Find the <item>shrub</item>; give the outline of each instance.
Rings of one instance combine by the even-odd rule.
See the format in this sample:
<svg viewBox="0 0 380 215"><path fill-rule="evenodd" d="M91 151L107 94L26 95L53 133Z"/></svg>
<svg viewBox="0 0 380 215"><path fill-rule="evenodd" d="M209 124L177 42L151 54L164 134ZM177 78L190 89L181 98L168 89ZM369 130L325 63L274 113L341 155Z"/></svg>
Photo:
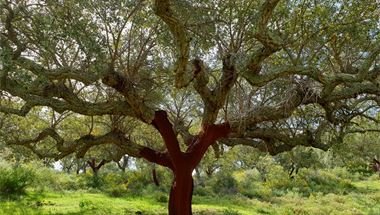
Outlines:
<svg viewBox="0 0 380 215"><path fill-rule="evenodd" d="M126 195L127 191L126 186L123 184L121 184L117 185L113 184L111 185L107 185L107 188L105 189L105 193L112 197L121 197L125 195Z"/></svg>
<svg viewBox="0 0 380 215"><path fill-rule="evenodd" d="M287 173L283 168L282 166L277 165L273 165L272 167L271 165L267 174L267 179L265 183L264 182L265 186L266 186L272 190L274 195L279 196L283 195L286 191L292 189L292 183Z"/></svg>
<svg viewBox="0 0 380 215"><path fill-rule="evenodd" d="M102 177L103 179L103 184L102 188L109 196L114 197L120 197L126 195L127 191L127 177L125 173L111 173L113 172L106 174Z"/></svg>
<svg viewBox="0 0 380 215"><path fill-rule="evenodd" d="M258 186L258 182L261 180L261 176L257 169L250 169L252 170L240 171L235 173L234 176L238 184L238 192L245 196L249 198L253 198L256 197L261 198L261 197L257 192L257 188L258 190L261 186L262 187L260 183Z"/></svg>
<svg viewBox="0 0 380 215"><path fill-rule="evenodd" d="M45 167L38 169L34 170L36 176L34 182L34 186L41 191L48 190L58 191L71 190L75 190L79 189L79 184L78 184L76 179L76 175L69 175L64 173L58 172L54 170Z"/></svg>
<svg viewBox="0 0 380 215"><path fill-rule="evenodd" d="M273 192L271 188L261 183L257 182L256 183L252 183L251 187L248 189L242 192L243 195L249 198L258 198L267 201L269 201L273 194Z"/></svg>
<svg viewBox="0 0 380 215"><path fill-rule="evenodd" d="M214 182L213 184L212 182L212 188L214 192L215 193L224 195L229 194L236 194L238 190L238 184L234 177L230 174L221 172L217 174L216 173L216 178Z"/></svg>
<svg viewBox="0 0 380 215"><path fill-rule="evenodd" d="M100 174L96 176L89 172L85 174L83 174L77 175L77 187L83 189L91 190L96 191L96 190L98 191L104 188L104 180L103 175Z"/></svg>
<svg viewBox="0 0 380 215"><path fill-rule="evenodd" d="M368 176L368 180L371 181L376 181L380 180L380 175L378 174L372 174L369 178Z"/></svg>
<svg viewBox="0 0 380 215"><path fill-rule="evenodd" d="M343 167L336 167L332 169L327 170L330 172L334 174L340 178L342 179L346 179L352 181L357 181L362 180L366 178L369 176L365 177L364 174L361 172L353 172L348 170L347 168Z"/></svg>
<svg viewBox="0 0 380 215"><path fill-rule="evenodd" d="M79 207L81 211L84 211L97 209L97 207L92 201L88 200L81 200L79 203Z"/></svg>
<svg viewBox="0 0 380 215"><path fill-rule="evenodd" d="M101 189L103 185L104 184L103 179L101 176L95 175L91 175L93 176L89 177L88 183L87 185L92 188Z"/></svg>
<svg viewBox="0 0 380 215"><path fill-rule="evenodd" d="M194 189L194 195L203 196L211 196L213 194L213 190L212 187L208 186L203 186L205 187L199 186L195 186Z"/></svg>
<svg viewBox="0 0 380 215"><path fill-rule="evenodd" d="M275 195L278 196L284 195L287 191L292 189L292 183L287 174L282 167L272 162L261 169L261 173L258 169L253 169L235 173L234 175L238 182L238 189L241 194L249 198L259 198L265 200L269 200L271 196Z"/></svg>
<svg viewBox="0 0 380 215"><path fill-rule="evenodd" d="M25 194L26 188L32 184L34 178L34 174L32 171L22 167L11 168L7 167L0 167L0 196L7 198L14 198L19 196Z"/></svg>
<svg viewBox="0 0 380 215"><path fill-rule="evenodd" d="M155 196L156 201L162 203L167 203L169 199L168 194L162 193L163 192L158 192Z"/></svg>
<svg viewBox="0 0 380 215"><path fill-rule="evenodd" d="M223 214L219 211L212 209L199 209L201 210L196 210L192 213L195 215L221 215Z"/></svg>
<svg viewBox="0 0 380 215"><path fill-rule="evenodd" d="M146 176L147 175L140 173L142 172L131 172L128 174L127 183L127 189L134 194L139 194L144 191L147 187L150 187L147 185L152 184L152 183L151 179Z"/></svg>
<svg viewBox="0 0 380 215"><path fill-rule="evenodd" d="M239 215L242 214L237 211L232 209L227 209L223 211L223 215Z"/></svg>
<svg viewBox="0 0 380 215"><path fill-rule="evenodd" d="M302 169L297 176L293 186L300 192L307 196L314 192L319 192L325 194L329 193L342 194L347 194L347 192L351 190L355 190L355 186L351 184L350 180L343 179L336 175L333 171L321 170Z"/></svg>

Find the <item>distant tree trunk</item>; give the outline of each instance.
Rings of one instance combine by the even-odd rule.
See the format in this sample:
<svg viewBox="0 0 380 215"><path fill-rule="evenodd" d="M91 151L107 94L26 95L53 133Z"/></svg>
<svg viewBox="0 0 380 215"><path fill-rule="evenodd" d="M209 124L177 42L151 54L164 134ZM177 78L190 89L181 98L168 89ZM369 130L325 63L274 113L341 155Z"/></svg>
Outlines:
<svg viewBox="0 0 380 215"><path fill-rule="evenodd" d="M42 161L44 166L47 167L52 167L52 159L46 158L45 157Z"/></svg>
<svg viewBox="0 0 380 215"><path fill-rule="evenodd" d="M155 167L153 167L152 172L153 181L156 186L159 187L160 185L157 175L157 172Z"/></svg>
<svg viewBox="0 0 380 215"><path fill-rule="evenodd" d="M218 168L217 166L211 166L213 165L209 166L205 169L205 172L208 178L209 177L210 178Z"/></svg>
<svg viewBox="0 0 380 215"><path fill-rule="evenodd" d="M86 173L86 169L88 164L86 164L88 163L81 160L82 159L77 159L76 164L77 165L76 170L76 174L80 174L81 169L83 172L84 173Z"/></svg>
<svg viewBox="0 0 380 215"><path fill-rule="evenodd" d="M195 173L196 173L195 175L198 182L197 186L198 185L199 185L203 187L205 186L204 181L202 178L201 172L200 172L199 168L195 168Z"/></svg>
<svg viewBox="0 0 380 215"><path fill-rule="evenodd" d="M289 178L294 179L294 177L293 173L297 174L298 172L298 167L293 163L292 162L291 168L289 172Z"/></svg>
<svg viewBox="0 0 380 215"><path fill-rule="evenodd" d="M107 161L103 159L98 165L96 165L96 161L93 157L92 159L87 161L87 163L90 167L93 172L95 178L96 177L98 176L98 173L100 169L103 165L107 163Z"/></svg>
<svg viewBox="0 0 380 215"><path fill-rule="evenodd" d="M125 171L129 164L129 156L125 155L124 155L120 161L116 162L119 168L122 172L126 172Z"/></svg>
<svg viewBox="0 0 380 215"><path fill-rule="evenodd" d="M72 169L74 165L73 166L73 162L72 162L69 164L64 166L63 168L67 174L70 174Z"/></svg>
<svg viewBox="0 0 380 215"><path fill-rule="evenodd" d="M84 172L84 175L87 171L87 163L81 166L78 166L76 170L76 173L77 175L81 173L81 170L83 174Z"/></svg>
<svg viewBox="0 0 380 215"><path fill-rule="evenodd" d="M379 174L380 177L380 161L378 161L375 157L373 160L372 166L373 170Z"/></svg>

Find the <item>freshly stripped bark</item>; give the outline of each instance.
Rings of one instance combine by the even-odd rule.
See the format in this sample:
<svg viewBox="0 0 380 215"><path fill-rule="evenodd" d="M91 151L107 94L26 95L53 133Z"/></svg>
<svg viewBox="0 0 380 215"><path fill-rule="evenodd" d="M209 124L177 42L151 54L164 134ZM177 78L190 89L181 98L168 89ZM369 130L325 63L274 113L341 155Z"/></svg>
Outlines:
<svg viewBox="0 0 380 215"><path fill-rule="evenodd" d="M174 177L170 194L169 205L169 214L178 214L191 215L191 203L193 188L192 172L199 163L210 145L214 144L217 140L228 136L230 129L229 124L211 125L204 127L200 134L193 141L188 147L186 151L182 152L180 149L178 140L171 124L165 111L155 111L155 117L152 124L158 131L161 135L167 148L167 156L164 157L158 162L163 163L170 161L170 165L165 165L172 170Z"/></svg>

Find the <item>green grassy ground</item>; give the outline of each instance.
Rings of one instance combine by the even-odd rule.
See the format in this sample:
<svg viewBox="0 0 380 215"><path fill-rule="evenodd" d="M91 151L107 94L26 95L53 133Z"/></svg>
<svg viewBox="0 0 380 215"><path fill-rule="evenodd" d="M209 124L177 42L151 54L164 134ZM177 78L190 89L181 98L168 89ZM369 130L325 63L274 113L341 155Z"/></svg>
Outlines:
<svg viewBox="0 0 380 215"><path fill-rule="evenodd" d="M215 215L234 215L239 214L243 215L260 214L287 215L285 214L314 215L325 215L329 214L354 215L366 214L373 215L380 215L380 181L363 181L354 183L357 191L342 195L330 194L324 195L316 193L308 197L303 197L296 193L292 192L280 197L273 197L266 201L254 199L249 199L241 197L204 197L194 196L193 205L194 214ZM100 193L77 192L51 193L52 192L36 193L31 192L25 197L16 201L4 201L0 202L0 214L12 215L21 214L29 215L38 214L99 214L136 214L139 210L143 214L153 215L166 214L166 203L159 203L154 196L138 197L134 196L130 196L118 198L113 198Z"/></svg>

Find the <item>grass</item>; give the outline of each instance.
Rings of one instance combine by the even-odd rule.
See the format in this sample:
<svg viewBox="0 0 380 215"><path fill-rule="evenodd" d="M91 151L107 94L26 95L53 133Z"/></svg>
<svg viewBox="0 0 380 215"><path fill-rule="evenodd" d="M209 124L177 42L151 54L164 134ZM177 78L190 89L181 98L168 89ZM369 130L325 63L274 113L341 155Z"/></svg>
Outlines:
<svg viewBox="0 0 380 215"><path fill-rule="evenodd" d="M308 197L304 197L295 192L289 192L285 195L280 197L273 197L267 201L263 201L236 196L226 197L205 197L195 196L193 202L193 208L194 214L214 215L235 214L237 212L242 215L262 214L279 215L323 215L327 214L356 215L366 214L371 215L380 215L380 180L373 180L371 181L365 181L355 182L356 191L351 192L346 195L314 193ZM166 203L161 203L156 200L155 196L146 196L142 197L134 196L129 196L117 198L113 198L101 193L94 193L76 191L72 192L53 193L49 192L40 193L34 192L28 192L28 195L16 201L0 201L0 214L24 215L45 214L64 214L68 215L83 214L93 215L124 214L136 214L161 215L167 214L166 209Z"/></svg>
<svg viewBox="0 0 380 215"><path fill-rule="evenodd" d="M133 197L113 198L101 193L90 193L75 191L77 192L49 193L29 193L29 195L18 201L13 201L5 202L0 204L0 214L10 214L7 212L12 212L11 214L100 214L132 214L139 211L144 212L150 212L155 211L159 213L149 213L152 214L166 214L166 205L155 202L152 198Z"/></svg>

